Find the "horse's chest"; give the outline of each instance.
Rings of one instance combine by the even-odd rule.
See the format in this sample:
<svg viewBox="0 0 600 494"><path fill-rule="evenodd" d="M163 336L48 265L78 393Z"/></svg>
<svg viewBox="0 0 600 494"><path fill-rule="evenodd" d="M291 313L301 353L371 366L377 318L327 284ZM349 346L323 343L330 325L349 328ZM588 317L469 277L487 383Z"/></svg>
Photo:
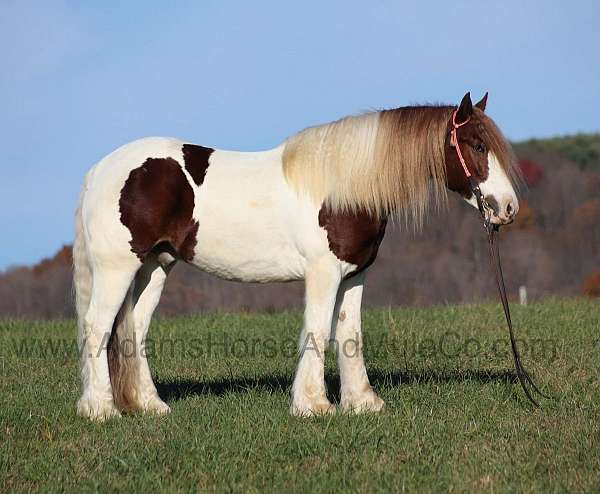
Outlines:
<svg viewBox="0 0 600 494"><path fill-rule="evenodd" d="M346 277L353 276L370 266L375 260L379 246L384 236L387 223L387 218L378 219L365 212L333 212L324 204L319 211L319 225L326 230L329 248L334 255L340 260L357 266L355 270Z"/></svg>

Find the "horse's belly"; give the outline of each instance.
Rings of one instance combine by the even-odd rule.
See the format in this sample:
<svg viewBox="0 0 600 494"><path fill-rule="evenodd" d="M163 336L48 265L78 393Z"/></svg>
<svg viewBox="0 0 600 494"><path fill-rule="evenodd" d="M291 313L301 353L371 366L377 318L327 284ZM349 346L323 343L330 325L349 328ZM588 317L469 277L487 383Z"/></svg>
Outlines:
<svg viewBox="0 0 600 494"><path fill-rule="evenodd" d="M289 186L282 173L281 157L282 147L263 153L241 153L222 151L213 151L203 182L195 190L194 212L193 216L198 225L193 257L190 262L205 271L225 279L249 282L289 281L303 279L308 259L328 252L326 233L318 226L318 208L308 199L297 195Z"/></svg>
<svg viewBox="0 0 600 494"><path fill-rule="evenodd" d="M239 168L225 166L219 163L217 155L214 165L210 166L205 180L197 195L197 204L194 215L198 222L197 242L192 263L206 271L225 279L253 282L288 281L304 279L306 243L317 242L320 248L324 238L318 231L317 212L313 206L297 199L287 186L277 167L262 169L254 167L252 174Z"/></svg>
<svg viewBox="0 0 600 494"><path fill-rule="evenodd" d="M245 225L208 221L200 220L200 228L192 264L212 274L224 279L249 282L265 282L298 280L304 277L305 260L294 244L280 232L275 232L264 225Z"/></svg>

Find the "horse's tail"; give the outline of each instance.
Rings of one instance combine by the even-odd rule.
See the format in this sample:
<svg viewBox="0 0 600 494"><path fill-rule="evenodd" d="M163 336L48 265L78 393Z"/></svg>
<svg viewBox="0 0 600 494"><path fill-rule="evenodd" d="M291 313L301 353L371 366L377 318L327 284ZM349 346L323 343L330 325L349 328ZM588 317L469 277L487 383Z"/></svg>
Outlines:
<svg viewBox="0 0 600 494"><path fill-rule="evenodd" d="M107 353L110 378L115 405L122 410L136 409L136 393L135 384L138 380L137 352L140 348L137 341L133 316L133 284L132 284L118 313L113 324L111 335L108 341Z"/></svg>
<svg viewBox="0 0 600 494"><path fill-rule="evenodd" d="M90 173L89 171L84 180L75 214L75 234L72 253L73 257L73 284L75 295L75 305L78 329L78 339L79 351L83 353L82 345L84 344L85 329L84 328L84 320L90 304L92 285L92 271L88 254L83 224L82 214L82 210L84 198L88 185Z"/></svg>

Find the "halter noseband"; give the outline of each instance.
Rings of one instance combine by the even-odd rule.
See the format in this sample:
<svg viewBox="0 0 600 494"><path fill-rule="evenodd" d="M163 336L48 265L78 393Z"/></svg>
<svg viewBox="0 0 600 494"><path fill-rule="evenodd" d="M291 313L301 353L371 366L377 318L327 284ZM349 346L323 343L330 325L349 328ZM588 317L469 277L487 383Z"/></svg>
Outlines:
<svg viewBox="0 0 600 494"><path fill-rule="evenodd" d="M464 121L460 123L456 123L457 110L454 110L452 114L452 126L450 143L455 147L458 158L469 182L470 189L477 201L477 205L481 215L483 217L486 229L488 229L490 225L490 217L491 208L483 196L478 183L474 179L467 166L459 145L457 130L469 122L471 118L470 116Z"/></svg>

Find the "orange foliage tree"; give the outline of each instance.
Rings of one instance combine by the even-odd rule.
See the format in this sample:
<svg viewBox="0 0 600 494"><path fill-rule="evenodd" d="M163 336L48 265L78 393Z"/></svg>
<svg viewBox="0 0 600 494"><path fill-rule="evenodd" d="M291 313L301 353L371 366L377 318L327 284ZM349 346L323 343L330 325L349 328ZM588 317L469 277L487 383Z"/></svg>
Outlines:
<svg viewBox="0 0 600 494"><path fill-rule="evenodd" d="M590 275L584 280L583 287L583 291L584 295L591 297L600 297L600 271L596 271Z"/></svg>

